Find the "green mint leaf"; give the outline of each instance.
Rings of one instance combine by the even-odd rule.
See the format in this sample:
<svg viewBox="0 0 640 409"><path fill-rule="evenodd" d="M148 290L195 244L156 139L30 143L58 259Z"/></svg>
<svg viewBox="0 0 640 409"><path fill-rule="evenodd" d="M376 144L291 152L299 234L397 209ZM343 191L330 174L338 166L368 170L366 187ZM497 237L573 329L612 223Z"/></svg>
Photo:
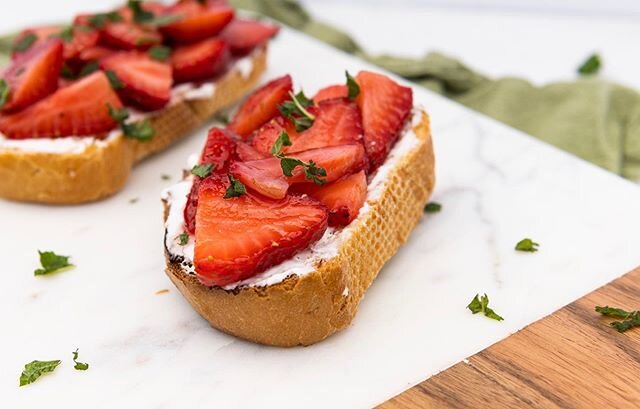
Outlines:
<svg viewBox="0 0 640 409"><path fill-rule="evenodd" d="M33 275L45 275L56 272L73 267L75 266L69 263L70 256L64 256L58 255L51 251L46 251L44 252L38 251L40 260L41 268L35 270Z"/></svg>
<svg viewBox="0 0 640 409"><path fill-rule="evenodd" d="M210 175L214 168L214 164L199 164L194 166L191 170L192 174L202 178L205 178Z"/></svg>
<svg viewBox="0 0 640 409"><path fill-rule="evenodd" d="M23 52L29 49L37 40L37 36L33 33L29 33L17 40L13 47L13 52Z"/></svg>
<svg viewBox="0 0 640 409"><path fill-rule="evenodd" d="M228 114L221 113L217 113L214 118L215 118L215 120L225 125L228 125L230 121Z"/></svg>
<svg viewBox="0 0 640 409"><path fill-rule="evenodd" d="M290 120L294 123L296 131L301 132L311 127L316 117L305 108L307 108L313 105L313 101L306 97L306 95L301 91L297 94L289 93L291 99L281 104L278 108L281 114L286 118Z"/></svg>
<svg viewBox="0 0 640 409"><path fill-rule="evenodd" d="M610 306L596 306L595 311L605 316L620 318L626 319L634 313L634 311L630 312L622 309L609 307Z"/></svg>
<svg viewBox="0 0 640 409"><path fill-rule="evenodd" d="M89 19L89 25L97 29L101 29L109 22L118 22L123 20L122 16L118 12L115 11L107 13L100 13L92 15Z"/></svg>
<svg viewBox="0 0 640 409"><path fill-rule="evenodd" d="M73 356L73 360L75 364L74 367L77 370L81 370L83 371L88 369L90 364L86 363L79 362L77 361L78 357L78 349L76 349L73 353L72 351Z"/></svg>
<svg viewBox="0 0 640 409"><path fill-rule="evenodd" d="M148 118L141 121L130 123L125 123L121 124L121 128L125 136L134 139L141 141L148 141L152 139L155 134L155 131L151 124L151 122Z"/></svg>
<svg viewBox="0 0 640 409"><path fill-rule="evenodd" d="M112 88L116 90L124 88L124 85L117 76L117 75L114 71L110 70L106 70L105 73L109 81Z"/></svg>
<svg viewBox="0 0 640 409"><path fill-rule="evenodd" d="M271 149L271 153L272 155L277 156L281 154L282 152L282 148L285 146L291 146L291 142L289 136L287 132L283 130L279 135Z"/></svg>
<svg viewBox="0 0 640 409"><path fill-rule="evenodd" d="M171 52L171 48L170 48L166 46L154 46L150 48L148 52L150 57L158 61L166 61L170 56Z"/></svg>
<svg viewBox="0 0 640 409"><path fill-rule="evenodd" d="M285 157L281 157L281 163L280 161L282 171L284 175L288 177L292 177L293 176L292 171L298 166L302 166L303 162L299 160L292 158Z"/></svg>
<svg viewBox="0 0 640 409"><path fill-rule="evenodd" d="M61 31L55 34L51 35L51 37L56 37L62 39L65 43L69 43L73 40L74 32L74 27L70 25L62 28Z"/></svg>
<svg viewBox="0 0 640 409"><path fill-rule="evenodd" d="M303 167L306 179L312 181L318 185L322 185L327 182L319 177L326 177L327 175L326 170L321 167L317 167L313 160L309 160L309 164L303 164Z"/></svg>
<svg viewBox="0 0 640 409"><path fill-rule="evenodd" d="M424 212L429 213L436 213L441 211L442 206L440 203L434 202L429 202L424 208Z"/></svg>
<svg viewBox="0 0 640 409"><path fill-rule="evenodd" d="M109 114L113 120L117 122L120 124L124 123L125 120L129 118L129 111L125 108L115 108L109 104L107 104L108 110L109 110Z"/></svg>
<svg viewBox="0 0 640 409"><path fill-rule="evenodd" d="M467 307L473 314L482 313L487 317L498 321L502 321L503 317L494 312L495 311L488 307L489 303L489 297L485 294L481 296L477 294L472 300Z"/></svg>
<svg viewBox="0 0 640 409"><path fill-rule="evenodd" d="M171 179L171 176L167 174L162 174L161 177L161 179L166 181Z"/></svg>
<svg viewBox="0 0 640 409"><path fill-rule="evenodd" d="M515 250L519 251L528 252L537 252L538 250L539 244L535 242L528 238L525 238L518 242L515 247Z"/></svg>
<svg viewBox="0 0 640 409"><path fill-rule="evenodd" d="M345 71L346 79L346 83L348 90L348 98L351 100L355 100L355 99L360 93L360 88L356 81L355 80L350 74L348 71Z"/></svg>
<svg viewBox="0 0 640 409"><path fill-rule="evenodd" d="M138 0L129 0L127 5L132 12L135 22L140 23L150 23L154 18L154 14L146 10L142 7L142 1Z"/></svg>
<svg viewBox="0 0 640 409"><path fill-rule="evenodd" d="M156 27L160 27L172 24L184 18L183 16L178 14L165 14L163 15L155 16L147 23Z"/></svg>
<svg viewBox="0 0 640 409"><path fill-rule="evenodd" d="M178 240L180 245L183 246L187 245L189 241L189 234L185 232L183 232L178 236Z"/></svg>
<svg viewBox="0 0 640 409"><path fill-rule="evenodd" d="M636 327L640 327L640 311L634 311L629 317L629 318L623 321L615 321L610 324L613 327L619 332L624 332L632 328Z"/></svg>
<svg viewBox="0 0 640 409"><path fill-rule="evenodd" d="M91 61L84 65L82 69L80 71L78 75L78 77L84 77L98 70L99 69L99 65L97 61Z"/></svg>
<svg viewBox="0 0 640 409"><path fill-rule="evenodd" d="M227 174L230 182L230 186L227 189L223 198L228 199L241 196L246 194L246 189L243 183L231 175L231 174Z"/></svg>
<svg viewBox="0 0 640 409"><path fill-rule="evenodd" d="M601 59L598 54L593 54L586 60L583 63L578 69L578 73L581 75L589 75L598 73L602 65Z"/></svg>
<svg viewBox="0 0 640 409"><path fill-rule="evenodd" d="M2 108L7 102L9 98L10 92L10 88L6 81L4 79L0 79L0 108Z"/></svg>
<svg viewBox="0 0 640 409"><path fill-rule="evenodd" d="M41 376L46 373L52 372L59 366L61 362L60 360L46 361L39 361L35 360L25 365L24 369L21 374L19 382L19 386L22 386L30 384L34 382Z"/></svg>

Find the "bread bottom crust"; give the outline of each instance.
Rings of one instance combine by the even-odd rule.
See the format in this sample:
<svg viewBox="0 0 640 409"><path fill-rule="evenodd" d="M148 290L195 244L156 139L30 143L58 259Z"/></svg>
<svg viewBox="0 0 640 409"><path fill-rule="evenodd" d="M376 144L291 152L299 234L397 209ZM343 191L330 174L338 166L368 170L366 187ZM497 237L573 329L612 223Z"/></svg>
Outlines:
<svg viewBox="0 0 640 409"><path fill-rule="evenodd" d="M280 283L261 287L245 287L230 291L215 287L207 287L201 284L195 276L184 272L179 262L172 262L166 249L167 275L198 313L204 317L212 326L226 333L261 344L285 347L313 344L348 326L355 316L359 304L365 293L384 265L406 241L423 214L423 208L433 190L435 182L435 163L428 114L423 113L422 121L413 129L420 143L404 156L390 172L382 193L378 199L370 203L370 211L359 218L352 234L341 244L337 256L319 263L314 272L301 276L289 276Z"/></svg>
<svg viewBox="0 0 640 409"><path fill-rule="evenodd" d="M211 98L185 101L181 101L164 109L150 119L155 132L153 139L144 142L124 137L119 137L107 140L99 146L92 145L80 153L53 153L24 151L9 149L0 149L0 197L16 201L55 204L79 204L98 200L114 194L124 186L135 163L155 153L163 150L175 142L189 135L190 132L212 117L214 113L233 104L253 88L266 68L267 58L267 48L254 51L252 58L252 70L246 78L240 70L231 70L215 83L215 93Z"/></svg>

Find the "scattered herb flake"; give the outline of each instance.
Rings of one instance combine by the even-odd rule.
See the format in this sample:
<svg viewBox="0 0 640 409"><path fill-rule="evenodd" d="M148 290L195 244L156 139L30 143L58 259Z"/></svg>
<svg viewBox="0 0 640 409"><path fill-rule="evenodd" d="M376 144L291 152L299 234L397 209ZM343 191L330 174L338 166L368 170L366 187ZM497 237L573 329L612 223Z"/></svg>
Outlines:
<svg viewBox="0 0 640 409"><path fill-rule="evenodd" d="M162 289L160 290L159 290L154 294L158 295L168 293L171 291L168 289Z"/></svg>
<svg viewBox="0 0 640 409"><path fill-rule="evenodd" d="M65 43L69 43L73 40L74 32L74 27L70 25L62 28L59 32L52 35L51 37L56 37L62 39Z"/></svg>
<svg viewBox="0 0 640 409"><path fill-rule="evenodd" d="M118 12L114 11L107 13L100 13L92 15L89 19L89 25L97 29L101 29L105 26L107 22L118 22L123 20L122 16Z"/></svg>
<svg viewBox="0 0 640 409"><path fill-rule="evenodd" d="M98 70L99 69L99 65L97 61L91 61L84 65L82 69L80 71L78 75L78 77L83 77L88 75Z"/></svg>
<svg viewBox="0 0 640 409"><path fill-rule="evenodd" d="M589 75L598 73L602 65L601 59L598 54L593 54L586 60L583 63L578 69L578 73L581 75Z"/></svg>
<svg viewBox="0 0 640 409"><path fill-rule="evenodd" d="M74 367L76 370L80 370L84 371L88 369L90 364L86 363L79 362L77 361L78 357L78 349L76 349L73 353L72 351L73 356L73 360L75 364Z"/></svg>
<svg viewBox="0 0 640 409"><path fill-rule="evenodd" d="M424 208L424 212L429 213L436 213L441 211L442 206L440 203L434 202L430 202L426 204Z"/></svg>
<svg viewBox="0 0 640 409"><path fill-rule="evenodd" d="M41 376L46 373L52 372L59 366L61 362L60 360L44 361L39 361L35 360L25 365L24 369L21 374L19 382L19 386L22 386L30 384L34 382Z"/></svg>
<svg viewBox="0 0 640 409"><path fill-rule="evenodd" d="M117 76L115 72L111 70L106 70L105 73L109 81L112 88L116 90L124 88L124 85Z"/></svg>
<svg viewBox="0 0 640 409"><path fill-rule="evenodd" d="M535 242L528 238L525 238L518 242L515 247L515 250L519 251L528 252L537 252L538 250L539 244Z"/></svg>
<svg viewBox="0 0 640 409"><path fill-rule="evenodd" d="M291 146L292 144L290 140L290 138L287 132L282 130L271 149L271 154L276 157L282 154L282 148L285 146Z"/></svg>
<svg viewBox="0 0 640 409"><path fill-rule="evenodd" d="M279 110L282 115L292 121L297 132L303 131L311 127L316 117L305 108L307 108L313 105L313 101L306 97L306 96L302 90L296 94L289 93L291 100L286 101L280 105Z"/></svg>
<svg viewBox="0 0 640 409"><path fill-rule="evenodd" d="M145 10L142 6L142 0L129 0L127 4L128 8L132 11L135 22L140 23L150 23L154 19L154 15L152 12Z"/></svg>
<svg viewBox="0 0 640 409"><path fill-rule="evenodd" d="M482 313L487 317L498 321L502 321L503 317L494 312L491 308L488 307L489 299L487 295L479 296L481 295L477 294L476 295L467 307L473 314Z"/></svg>
<svg viewBox="0 0 640 409"><path fill-rule="evenodd" d="M58 255L51 251L38 251L40 260L41 268L35 270L33 275L46 275L52 273L57 272L68 269L75 266L69 262L70 256L64 256Z"/></svg>
<svg viewBox="0 0 640 409"><path fill-rule="evenodd" d="M223 124L224 125L228 125L230 121L229 117L227 114L221 113L217 113L215 116L215 120Z"/></svg>
<svg viewBox="0 0 640 409"><path fill-rule="evenodd" d="M243 183L231 175L231 174L227 174L230 182L230 186L227 189L223 198L225 199L229 199L234 197L238 197L246 194L246 189Z"/></svg>
<svg viewBox="0 0 640 409"><path fill-rule="evenodd" d="M204 178L210 175L213 170L214 166L213 164L199 164L195 166L191 169L191 173L202 178Z"/></svg>
<svg viewBox="0 0 640 409"><path fill-rule="evenodd" d="M161 177L161 179L166 181L171 179L171 176L167 174L162 174Z"/></svg>
<svg viewBox="0 0 640 409"><path fill-rule="evenodd" d="M138 202L139 200L140 199L136 197L134 198L129 199L129 203L132 204L134 204Z"/></svg>
<svg viewBox="0 0 640 409"><path fill-rule="evenodd" d="M138 122L128 123L126 121L129 117L129 111L125 108L118 109L113 107L109 104L106 105L109 111L109 115L118 123L124 134L127 137L141 141L147 141L152 139L155 133L150 121L148 118Z"/></svg>
<svg viewBox="0 0 640 409"><path fill-rule="evenodd" d="M184 246L188 244L189 240L189 234L185 232L183 232L178 236L179 244L182 246Z"/></svg>
<svg viewBox="0 0 640 409"><path fill-rule="evenodd" d="M348 98L351 100L355 100L355 99L360 93L360 88L356 81L355 80L350 74L348 71L345 71L346 79L346 83L348 90Z"/></svg>
<svg viewBox="0 0 640 409"><path fill-rule="evenodd" d="M29 33L17 40L13 47L13 51L16 52L23 52L27 50L36 42L37 38L37 36L33 33Z"/></svg>
<svg viewBox="0 0 640 409"><path fill-rule="evenodd" d="M282 131L271 149L271 152L273 156L280 159L280 164L284 175L288 177L293 177L293 171L296 167L301 166L305 175L306 179L311 181L319 185L323 185L326 181L320 178L328 176L324 168L316 166L316 163L312 160L307 163L295 158L285 156L282 152L282 147L291 145L290 139L286 131Z"/></svg>
<svg viewBox="0 0 640 409"><path fill-rule="evenodd" d="M596 306L594 311L598 312L604 316L619 318L624 319L621 321L614 321L609 324L619 332L624 332L634 327L640 327L640 311L627 311L622 309L616 308L612 308L608 306Z"/></svg>
<svg viewBox="0 0 640 409"><path fill-rule="evenodd" d="M8 100L10 92L10 89L7 83L4 79L0 79L0 108L1 108L5 105Z"/></svg>
<svg viewBox="0 0 640 409"><path fill-rule="evenodd" d="M149 49L148 53L151 58L160 61L166 61L170 56L171 52L171 48L170 48L166 46L154 46Z"/></svg>

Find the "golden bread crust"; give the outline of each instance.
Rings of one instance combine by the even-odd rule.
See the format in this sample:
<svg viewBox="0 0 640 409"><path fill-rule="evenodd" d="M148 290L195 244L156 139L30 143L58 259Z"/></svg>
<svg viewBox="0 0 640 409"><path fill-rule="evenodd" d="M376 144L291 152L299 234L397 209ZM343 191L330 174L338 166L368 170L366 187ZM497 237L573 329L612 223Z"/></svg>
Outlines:
<svg viewBox="0 0 640 409"><path fill-rule="evenodd" d="M185 273L180 263L171 261L167 252L167 275L200 315L204 317L213 327L225 332L257 343L285 347L313 344L348 326L355 316L359 304L368 288L384 265L406 240L422 216L424 206L435 186L434 158L428 114L422 112L422 121L413 129L420 142L390 171L382 193L377 200L369 202L370 210L358 219L352 234L341 244L337 256L320 263L313 272L302 276L290 276L280 283L263 287L245 287L231 291L215 287L210 288L202 285L195 276Z"/></svg>
<svg viewBox="0 0 640 409"><path fill-rule="evenodd" d="M239 70L232 70L215 83L216 91L213 97L200 100L183 101L165 108L151 119L155 134L152 140L144 142L120 137L107 140L99 146L92 145L82 153L52 153L21 151L10 149L0 149L0 197L18 201L54 204L77 204L99 200L115 193L123 187L135 163L152 154L163 150L175 142L183 138L207 120L216 112L235 103L255 85L266 68L267 50L264 48L253 53L253 67L246 79Z"/></svg>

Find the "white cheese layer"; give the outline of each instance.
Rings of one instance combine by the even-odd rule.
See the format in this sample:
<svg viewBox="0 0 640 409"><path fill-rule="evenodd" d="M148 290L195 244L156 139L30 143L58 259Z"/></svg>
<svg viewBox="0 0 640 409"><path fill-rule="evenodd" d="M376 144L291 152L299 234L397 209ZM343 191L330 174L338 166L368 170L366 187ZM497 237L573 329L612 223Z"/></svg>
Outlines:
<svg viewBox="0 0 640 409"><path fill-rule="evenodd" d="M295 255L290 259L268 269L250 278L227 285L224 289L231 290L241 287L261 287L279 283L291 275L303 276L314 271L319 261L333 258L338 254L341 244L348 239L355 228L365 215L370 211L371 205L377 201L384 190L391 170L420 143L413 129L415 124L409 123L387 158L384 164L379 168L368 186L367 193L367 198L356 219L343 229L328 228L320 240L313 244L307 249ZM184 223L183 213L192 184L192 178L190 177L162 191L162 197L171 207L165 225L166 230L165 245L174 260L181 260L184 271L189 274L196 274L193 265L195 236L190 236L189 243L185 246L179 245L178 236L186 231ZM413 117L418 123L421 119L421 113L417 110Z"/></svg>

